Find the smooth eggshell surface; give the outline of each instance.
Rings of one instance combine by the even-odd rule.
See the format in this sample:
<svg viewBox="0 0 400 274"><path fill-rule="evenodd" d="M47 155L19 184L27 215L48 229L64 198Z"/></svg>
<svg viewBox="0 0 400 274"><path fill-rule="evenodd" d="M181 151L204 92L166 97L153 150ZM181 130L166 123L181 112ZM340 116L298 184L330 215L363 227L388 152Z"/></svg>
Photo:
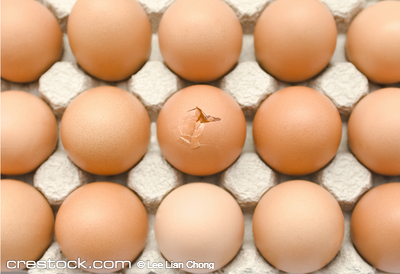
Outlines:
<svg viewBox="0 0 400 274"><path fill-rule="evenodd" d="M354 245L363 258L375 267L381 270L392 273L400 273L400 204L399 200L400 194L400 182L384 184L374 188L365 194L356 205L353 212L351 222L351 234Z"/></svg>
<svg viewBox="0 0 400 274"><path fill-rule="evenodd" d="M133 261L143 249L146 242L148 230L148 219L146 210L140 200L132 191L125 187L114 183L104 182L91 183L79 188L70 194L61 206L56 216L55 231L57 240L64 255L70 260L76 260L80 258L87 261L86 266L91 266L94 260L99 260L103 261L110 260L114 261L119 260ZM101 273L115 271L122 268L120 263L115 269L90 269L91 272Z"/></svg>
<svg viewBox="0 0 400 274"><path fill-rule="evenodd" d="M7 91L1 93L1 173L11 175L22 174L30 172L37 168L40 164L48 158L54 150L57 144L58 134L58 128L56 118L48 105L43 101L37 97L29 93L22 91Z"/></svg>
<svg viewBox="0 0 400 274"><path fill-rule="evenodd" d="M269 73L281 80L289 82L298 82L306 80L314 76L327 66L334 52L336 46L337 30L335 21L329 9L321 2L317 0L305 0L301 1L293 0L279 0L271 3L263 12L257 22L254 32L254 42L256 57L262 67Z"/></svg>
<svg viewBox="0 0 400 274"><path fill-rule="evenodd" d="M355 17L350 26L347 33L346 46L346 51L348 59L365 75L372 81L379 83L386 84L400 82L400 1L382 1L372 5L361 12Z"/></svg>
<svg viewBox="0 0 400 274"><path fill-rule="evenodd" d="M238 104L232 97L222 90L215 87L204 85L194 85L181 90L174 94L165 104L160 112L157 123L157 136L161 151L169 163L181 171L189 174L202 176L209 175L222 171L233 163L239 156L244 145L246 134L246 123L244 115Z"/></svg>
<svg viewBox="0 0 400 274"><path fill-rule="evenodd" d="M400 88L384 88L373 92L368 95L358 103L350 115L348 125L348 139L350 148L359 161L374 172L389 176L400 175Z"/></svg>
<svg viewBox="0 0 400 274"><path fill-rule="evenodd" d="M151 38L152 34L149 20L145 12L139 3L135 0L77 0L69 16L68 23L68 36L71 49L78 63L90 74L100 79L108 81L118 81L126 79L140 69L149 57L151 48Z"/></svg>
<svg viewBox="0 0 400 274"><path fill-rule="evenodd" d="M150 138L150 119L146 110L139 100L131 94L119 88L108 86L101 86L86 91L77 96L68 106L62 118L60 131L63 145L68 155L73 162L82 169L91 173L103 175L112 175L125 172L139 161L146 152Z"/></svg>
<svg viewBox="0 0 400 274"><path fill-rule="evenodd" d="M52 241L54 233L54 217L51 207L41 193L32 186L20 181L5 179L1 179L1 272L10 271L7 267L6 262L10 260L17 261L22 260L27 261L31 260L36 261L41 257ZM24 264L20 264L22 270L25 266ZM9 265L14 268L14 263Z"/></svg>
<svg viewBox="0 0 400 274"><path fill-rule="evenodd" d="M344 236L344 218L339 205L333 196L326 190L320 186L311 182L298 180L285 182L278 185L266 192L259 202L255 210L253 220L253 233L256 246L266 260L280 270L291 273L306 273L318 270L325 266L335 257L339 250Z"/></svg>
<svg viewBox="0 0 400 274"><path fill-rule="evenodd" d="M241 247L244 234L244 220L242 212L238 204L232 196L220 187L207 183L189 183L174 190L163 200L156 214L155 222L154 226L156 239L161 252L167 259L176 262L182 262L185 266L187 261L206 262L214 262L214 270L219 269L232 260ZM200 273L209 272L209 270L201 269L189 269L185 267L184 270L189 272Z"/></svg>
<svg viewBox="0 0 400 274"><path fill-rule="evenodd" d="M161 53L166 64L178 75L188 80L195 82L206 82L218 79L228 72L237 62L241 51L242 43L242 28L240 22L231 8L224 2L220 0L176 0L167 10L163 16L159 26L158 34Z"/></svg>
<svg viewBox="0 0 400 274"><path fill-rule="evenodd" d="M56 18L48 9L37 1L27 0L1 0L1 77L12 82L29 82L37 80L46 71L60 58L62 51L63 35Z"/></svg>
<svg viewBox="0 0 400 274"><path fill-rule="evenodd" d="M314 172L322 168L335 156L341 140L342 125L340 116L338 111L329 98L315 90L307 87L295 86L280 90L269 97L262 103L255 116L253 124L253 136L256 149L261 158L271 167L281 173L293 175L302 175Z"/></svg>

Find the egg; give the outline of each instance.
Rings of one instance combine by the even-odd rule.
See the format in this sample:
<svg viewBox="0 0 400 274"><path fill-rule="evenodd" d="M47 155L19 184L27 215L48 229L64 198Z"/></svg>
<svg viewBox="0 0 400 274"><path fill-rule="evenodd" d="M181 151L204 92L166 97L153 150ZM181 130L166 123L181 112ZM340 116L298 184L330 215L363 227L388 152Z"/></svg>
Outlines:
<svg viewBox="0 0 400 274"><path fill-rule="evenodd" d="M157 136L159 145L162 152L168 162L181 171L189 174L202 176L214 174L225 169L233 163L239 156L244 145L246 134L246 123L244 115L238 104L232 97L222 90L215 87L204 85L195 85L183 89L179 91L172 96L167 101L161 110L157 122Z"/></svg>
<svg viewBox="0 0 400 274"><path fill-rule="evenodd" d="M122 263L106 264L104 268L99 268L99 264L93 264L95 260L104 261L132 261L138 256L145 246L148 230L148 218L145 208L137 196L129 189L121 185L108 182L95 182L83 186L72 192L62 204L57 214L55 224L55 233L62 252L69 260L77 260L86 261L86 267L93 266L89 272L102 273L108 273L112 271L117 271L123 267Z"/></svg>
<svg viewBox="0 0 400 274"><path fill-rule="evenodd" d="M102 80L109 81L119 81L127 78L138 71L144 64L150 55L152 34L149 20L145 12L139 3L135 0L78 0L74 5L72 10L69 16L67 29L69 41L72 52L80 66L93 76Z"/></svg>
<svg viewBox="0 0 400 274"><path fill-rule="evenodd" d="M347 58L366 76L373 82L385 84L400 82L400 1L381 1L370 6L358 14L351 23L347 33L346 48Z"/></svg>
<svg viewBox="0 0 400 274"><path fill-rule="evenodd" d="M335 155L340 144L342 128L341 119L338 111L329 98L315 90L307 87L297 86L293 86L278 91L273 94L264 101L256 113L253 124L253 138L256 149L261 158L271 167L281 173L292 175L302 175L314 172L325 166Z"/></svg>
<svg viewBox="0 0 400 274"><path fill-rule="evenodd" d="M174 190L163 200L158 209L156 214L154 227L157 244L161 252L167 260L177 263L182 263L181 268L188 272L197 273L213 272L221 268L234 258L242 244L244 233L244 220L242 212L238 204L232 196L220 187L207 183L189 183ZM203 265L195 265L194 262L203 263Z"/></svg>
<svg viewBox="0 0 400 274"><path fill-rule="evenodd" d="M7 263L7 261L36 261L41 257L50 244L53 238L54 228L54 218L52 210L47 201L40 192L30 185L20 181L7 179L1 179L1 273L26 268L24 263L19 264L12 262Z"/></svg>
<svg viewBox="0 0 400 274"><path fill-rule="evenodd" d="M220 0L177 0L166 11L161 20L158 31L158 35L160 50L163 58L168 67L181 77L194 82L206 82L218 79L228 72L237 62L241 51L242 43L242 28L240 22L231 8L224 2Z"/></svg>
<svg viewBox="0 0 400 274"><path fill-rule="evenodd" d="M35 81L57 61L61 57L63 42L63 35L56 18L49 10L37 1L27 0L1 0L1 77L12 82L28 82Z"/></svg>
<svg viewBox="0 0 400 274"><path fill-rule="evenodd" d="M150 119L146 110L139 100L131 94L119 88L110 86L100 86L86 91L77 96L66 109L61 121L61 127L60 132L63 145L70 159L79 167L88 172L101 175L112 175L121 173L126 171L138 162L146 152L150 139Z"/></svg>
<svg viewBox="0 0 400 274"><path fill-rule="evenodd" d="M34 170L51 155L57 145L58 133L58 128L56 119L49 106L37 97L29 93L22 91L7 91L1 93L1 173L11 175L24 174Z"/></svg>
<svg viewBox="0 0 400 274"><path fill-rule="evenodd" d="M371 93L364 98L356 105L349 118L347 133L350 148L359 161L374 172L389 176L400 175L400 88L384 88Z"/></svg>
<svg viewBox="0 0 400 274"><path fill-rule="evenodd" d="M335 257L339 250L344 236L344 218L339 205L333 196L321 186L307 181L296 180L281 183L267 191L256 206L253 219L253 231L255 244L262 255L270 264L283 271L291 273L307 273L319 270L326 265Z"/></svg>
<svg viewBox="0 0 400 274"><path fill-rule="evenodd" d="M305 0L301 1L293 0L278 0L273 2L263 11L256 24L254 32L254 46L257 59L261 66L269 73L280 80L290 82L297 82L304 81L311 78L316 75L328 65L336 47L337 30L334 18L328 8L321 2L317 0Z"/></svg>
<svg viewBox="0 0 400 274"><path fill-rule="evenodd" d="M384 184L374 188L369 191L359 200L354 209L351 220L351 234L352 240L357 250L364 259L375 267L385 272L396 273L400 273L400 214L399 216L400 208L399 198L400 196L400 182Z"/></svg>

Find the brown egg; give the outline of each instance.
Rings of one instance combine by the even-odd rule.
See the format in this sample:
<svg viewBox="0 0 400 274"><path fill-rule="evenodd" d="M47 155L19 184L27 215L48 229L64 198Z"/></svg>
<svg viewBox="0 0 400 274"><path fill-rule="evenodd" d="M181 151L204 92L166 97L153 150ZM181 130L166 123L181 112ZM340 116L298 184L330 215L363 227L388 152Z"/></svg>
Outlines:
<svg viewBox="0 0 400 274"><path fill-rule="evenodd" d="M150 138L150 119L146 110L139 100L131 94L119 88L108 86L101 86L85 91L74 99L67 108L62 118L60 132L63 145L70 159L78 166L84 170L91 173L103 175L112 175L125 172L139 161L146 152Z"/></svg>
<svg viewBox="0 0 400 274"><path fill-rule="evenodd" d="M149 20L145 12L139 3L135 0L77 0L69 16L68 23L68 36L71 49L77 61L89 74L100 79L108 81L119 81L127 78L139 70L149 57L151 48L151 38L152 34Z"/></svg>
<svg viewBox="0 0 400 274"><path fill-rule="evenodd" d="M259 202L255 210L253 220L253 231L255 243L262 255L270 264L283 271L293 273L307 273L316 271L329 263L339 251L344 235L344 218L339 205L335 199L327 190L316 184L306 181L297 180L279 184L266 192Z"/></svg>
<svg viewBox="0 0 400 274"><path fill-rule="evenodd" d="M7 91L1 93L1 173L12 175L28 173L34 170L49 157L56 147L58 136L58 128L56 119L49 106L36 96L23 91Z"/></svg>
<svg viewBox="0 0 400 274"><path fill-rule="evenodd" d="M204 85L194 85L181 90L173 95L165 104L159 113L157 124L157 132L158 142L162 152L168 162L181 171L189 174L202 176L209 175L222 171L233 163L239 156L244 145L246 134L246 123L244 115L238 104L232 97L222 90L215 87Z"/></svg>
<svg viewBox="0 0 400 274"><path fill-rule="evenodd" d="M400 214L400 204L399 200L400 194L400 182L384 184L374 188L366 193L355 206L352 216L351 223L351 234L353 243L360 254L365 260L380 270L392 273L400 273Z"/></svg>
<svg viewBox="0 0 400 274"><path fill-rule="evenodd" d="M305 0L301 1L293 0L279 0L271 3L264 11L259 18L254 31L254 42L256 57L262 67L273 76L281 80L289 82L298 82L306 80L316 75L327 66L335 50L337 34L337 30L334 18L328 8L321 2L317 0Z"/></svg>
<svg viewBox="0 0 400 274"><path fill-rule="evenodd" d="M160 23L158 32L159 44L162 56L168 67L181 77L194 82L206 82L218 79L228 72L237 62L241 51L242 43L242 28L240 22L231 8L224 2L220 0L177 0L169 7L163 16Z"/></svg>
<svg viewBox="0 0 400 274"><path fill-rule="evenodd" d="M347 33L346 48L347 57L358 69L372 81L383 84L400 82L400 1L382 1L372 5L361 12L355 17L350 26Z"/></svg>
<svg viewBox="0 0 400 274"><path fill-rule="evenodd" d="M79 188L70 194L62 204L56 216L55 229L56 238L64 255L70 260L86 260L86 267L93 266L89 271L99 273L106 273L118 270L122 268L122 263L116 263L112 269L113 264L106 264L106 268L95 269L93 262L96 260L103 261L132 261L138 256L145 246L148 232L148 220L147 213L143 205L137 196L130 190L124 186L108 182L91 183Z"/></svg>
<svg viewBox="0 0 400 274"><path fill-rule="evenodd" d="M46 71L60 58L62 51L63 36L57 20L49 10L37 1L29 0L1 0L1 77L12 82L29 82L37 80Z"/></svg>
<svg viewBox="0 0 400 274"><path fill-rule="evenodd" d="M261 158L271 167L279 172L292 175L302 175L314 172L325 166L335 155L341 140L342 125L339 113L334 105L327 97L315 90L307 87L295 86L283 89L273 94L262 103L255 116L253 124L253 136L256 149Z"/></svg>
<svg viewBox="0 0 400 274"><path fill-rule="evenodd" d="M174 190L163 200L156 214L154 227L157 243L160 250L167 260L179 263L183 263L183 270L195 273L199 273L212 272L224 266L235 257L242 244L244 233L244 220L242 212L238 204L232 196L220 187L207 183L189 183ZM213 263L202 266L195 265L193 262Z"/></svg>
<svg viewBox="0 0 400 274"><path fill-rule="evenodd" d="M52 210L47 201L40 192L30 185L20 181L5 179L1 179L1 273L26 268L25 264L21 263L19 269L17 264L13 262L9 262L7 269L7 261L36 261L41 257L48 247L53 239L54 227L54 218Z"/></svg>
<svg viewBox="0 0 400 274"><path fill-rule="evenodd" d="M351 113L348 124L348 139L350 148L359 161L374 172L389 176L400 175L400 88L384 88L373 92L368 95L359 102Z"/></svg>

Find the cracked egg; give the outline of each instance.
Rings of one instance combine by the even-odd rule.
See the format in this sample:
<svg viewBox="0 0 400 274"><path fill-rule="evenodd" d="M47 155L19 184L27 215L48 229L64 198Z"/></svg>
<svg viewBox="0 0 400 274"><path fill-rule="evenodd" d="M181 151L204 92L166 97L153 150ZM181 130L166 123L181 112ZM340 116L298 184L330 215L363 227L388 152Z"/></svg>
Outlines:
<svg viewBox="0 0 400 274"><path fill-rule="evenodd" d="M181 90L173 95L165 104L160 112L157 123L157 134L158 140L162 153L169 163L181 171L193 175L203 176L218 173L231 165L239 156L244 145L246 134L246 123L244 115L238 104L232 97L222 90L215 87L204 85L194 85Z"/></svg>

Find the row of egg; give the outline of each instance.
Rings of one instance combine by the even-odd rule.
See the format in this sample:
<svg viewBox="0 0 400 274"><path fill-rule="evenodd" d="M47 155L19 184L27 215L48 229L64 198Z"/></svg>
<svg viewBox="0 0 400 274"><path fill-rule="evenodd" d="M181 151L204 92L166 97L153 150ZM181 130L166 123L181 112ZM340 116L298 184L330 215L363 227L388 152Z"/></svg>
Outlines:
<svg viewBox="0 0 400 274"><path fill-rule="evenodd" d="M82 268L92 272L113 272L125 267L131 267L130 262L134 261L145 247L148 231L148 216L142 203L134 193L122 185L106 182L90 183L72 192L62 204L54 220L52 209L43 196L33 187L23 182L5 179L1 181L2 230L1 234L2 272L26 268L25 263L16 264L17 261L37 261L52 241L54 232L61 249L68 260L86 262ZM272 188L261 198L254 212L253 225L254 241L261 254L270 264L283 271L293 273L307 273L318 270L328 264L338 253L344 237L344 220L342 212L335 198L321 186L307 181L287 181ZM207 183L189 183L174 190L163 200L156 213L154 227L157 244L162 254L171 264L190 272L198 273L214 271L223 267L234 258L242 245L244 233L244 219L241 209L233 197L220 187ZM388 183L375 188L362 197L355 207L351 222L351 234L354 245L365 260L383 271L400 272L400 259L398 230L400 223L394 212L400 211L398 200L400 193L400 183ZM186 262L200 262L208 268L193 269ZM98 261L109 262L99 265Z"/></svg>
<svg viewBox="0 0 400 274"><path fill-rule="evenodd" d="M182 172L193 175L204 176L221 172L232 164L240 155L246 139L246 119L238 104L230 95L218 88L206 85L193 85L179 91L168 99L160 112L157 123L157 136L161 151L168 162ZM134 166L146 153L150 139L150 121L148 113L138 99L128 92L116 87L102 86L87 90L76 97L67 108L62 118L60 131L62 144L71 160L82 169L90 173L102 175L115 175L126 171ZM339 113L333 103L322 93L308 87L292 86L275 92L262 103L255 116L253 126L253 138L257 152L267 165L281 173L292 175L301 175L313 173L328 164L336 154L342 135L342 125ZM7 91L1 93L1 150L2 154L1 173L9 175L25 174L34 170L51 155L57 145L58 133L57 122L51 110L40 98L22 91ZM348 139L351 150L363 164L374 172L391 176L400 175L400 107L400 88L384 88L368 95L358 103L350 116L348 124Z"/></svg>
<svg viewBox="0 0 400 274"><path fill-rule="evenodd" d="M240 23L232 9L221 0L177 0L167 10L163 16L158 29L159 45L163 59L169 68L181 77L194 82L207 82L218 79L228 72L237 63L242 47L242 29ZM79 65L93 76L106 81L119 81L127 78L139 70L149 57L151 46L151 30L150 23L142 7L134 0L102 1L77 0L71 12L68 22L68 36L71 49ZM337 34L335 21L329 9L318 0L308 0L300 2L293 0L279 0L270 4L261 15L254 30L254 43L256 56L262 67L269 73L278 79L289 82L300 82L311 78L323 70L328 64L335 50ZM2 77L13 82L28 82L36 80L60 57L62 49L62 33L55 18L44 6L32 0L2 1ZM400 3L396 1L385 1L373 5L362 12L354 19L347 33L346 51L348 59L365 75L372 81L385 84L400 82L399 28L400 19Z"/></svg>

